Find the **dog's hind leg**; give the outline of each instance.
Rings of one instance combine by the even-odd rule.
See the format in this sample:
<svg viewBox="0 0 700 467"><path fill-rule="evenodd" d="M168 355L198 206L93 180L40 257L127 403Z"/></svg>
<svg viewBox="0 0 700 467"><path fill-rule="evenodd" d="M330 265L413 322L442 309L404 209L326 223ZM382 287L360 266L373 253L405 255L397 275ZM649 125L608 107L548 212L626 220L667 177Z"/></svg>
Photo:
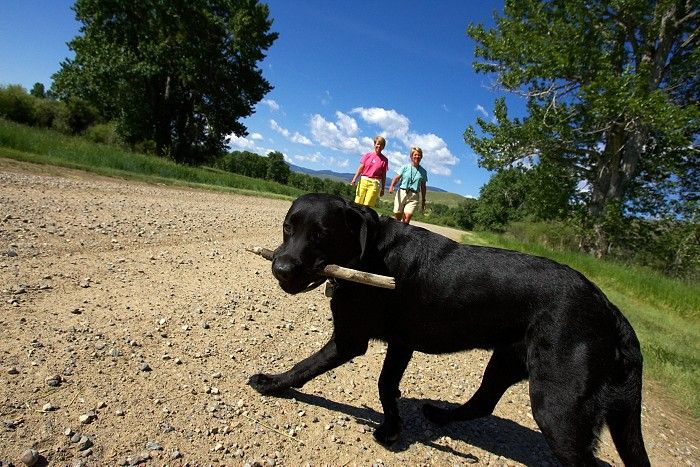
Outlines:
<svg viewBox="0 0 700 467"><path fill-rule="evenodd" d="M594 451L601 425L600 408L594 397L590 396L586 397L580 390L583 385L581 377L565 368L554 371L548 368L543 371L531 371L530 386L531 407L533 416L551 449L563 466L597 466ZM547 377L547 372L562 373L556 375L556 379Z"/></svg>
<svg viewBox="0 0 700 467"><path fill-rule="evenodd" d="M337 367L366 352L368 344L368 339L344 340L339 340L334 333L328 343L317 352L294 365L290 370L276 375L262 374L256 374L250 377L248 384L262 394L275 394L292 387L298 388L318 375Z"/></svg>
<svg viewBox="0 0 700 467"><path fill-rule="evenodd" d="M527 378L527 370L524 359L524 352L521 343L507 347L503 347L495 349L486 369L480 386L470 399L461 406L454 409L445 409L429 404L423 405L423 412L427 419L438 424L444 424L456 421L468 420L483 417L491 414L499 400L509 387Z"/></svg>
<svg viewBox="0 0 700 467"><path fill-rule="evenodd" d="M391 444L397 440L401 430L401 419L398 412L397 398L400 396L399 385L405 370L412 356L413 350L389 342L382 370L379 379L378 386L380 399L384 413L384 420L380 426L375 430L374 435L375 439L381 443L386 444Z"/></svg>

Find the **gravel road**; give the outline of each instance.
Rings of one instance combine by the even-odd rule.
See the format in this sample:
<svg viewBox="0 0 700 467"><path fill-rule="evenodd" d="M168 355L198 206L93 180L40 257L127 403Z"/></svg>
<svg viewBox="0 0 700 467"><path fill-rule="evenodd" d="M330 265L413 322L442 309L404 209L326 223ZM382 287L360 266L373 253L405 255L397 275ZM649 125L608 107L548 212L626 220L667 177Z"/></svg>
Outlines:
<svg viewBox="0 0 700 467"><path fill-rule="evenodd" d="M480 351L439 356L416 354L402 380L400 408L405 424L402 438L390 451L375 443L371 434L382 414L375 386L385 351L385 344L372 342L366 354L280 398L261 396L245 384L251 373L281 371L322 346L331 334L329 303L320 289L297 296L284 295L272 277L269 262L244 250L252 245L274 247L281 241L281 222L290 202L105 178L76 171L29 165L0 158L0 328L0 464L21 466L38 456L39 465L328 465L556 465L530 414L526 382L509 389L491 417L443 428L431 425L419 413L425 401L464 402L479 384L489 353ZM678 412L645 383L644 434L653 465L699 465L697 421ZM597 455L602 463L622 465L606 432Z"/></svg>

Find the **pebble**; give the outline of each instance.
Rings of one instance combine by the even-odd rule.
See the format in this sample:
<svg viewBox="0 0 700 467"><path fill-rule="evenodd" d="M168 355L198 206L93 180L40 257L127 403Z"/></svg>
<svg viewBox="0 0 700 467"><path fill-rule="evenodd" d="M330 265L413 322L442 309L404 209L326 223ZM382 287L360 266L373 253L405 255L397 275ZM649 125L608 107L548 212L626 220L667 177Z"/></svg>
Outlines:
<svg viewBox="0 0 700 467"><path fill-rule="evenodd" d="M139 370L143 372L147 372L152 371L152 368L150 367L148 363L147 363L144 362L139 365Z"/></svg>
<svg viewBox="0 0 700 467"><path fill-rule="evenodd" d="M50 403L46 403L42 408L42 411L45 412L49 412L55 410L57 408Z"/></svg>
<svg viewBox="0 0 700 467"><path fill-rule="evenodd" d="M96 414L93 412L88 412L88 413L80 415L79 420L81 424L88 424L92 422L96 417Z"/></svg>
<svg viewBox="0 0 700 467"><path fill-rule="evenodd" d="M92 447L93 446L93 442L89 437L85 436L81 436L81 437L78 442L78 450L83 451Z"/></svg>
<svg viewBox="0 0 700 467"><path fill-rule="evenodd" d="M8 369L8 374L11 375L15 375L19 374L19 370L15 367L13 366Z"/></svg>
<svg viewBox="0 0 700 467"><path fill-rule="evenodd" d="M61 376L56 374L48 377L45 380L45 382L48 386L53 387L59 387L62 381L62 377Z"/></svg>
<svg viewBox="0 0 700 467"><path fill-rule="evenodd" d="M39 454L37 450L33 449L26 449L21 455L20 459L25 465L30 466L34 466L38 462L39 458Z"/></svg>
<svg viewBox="0 0 700 467"><path fill-rule="evenodd" d="M145 448L149 450L150 451L159 451L163 450L162 446L156 442L152 441L148 441L145 445Z"/></svg>

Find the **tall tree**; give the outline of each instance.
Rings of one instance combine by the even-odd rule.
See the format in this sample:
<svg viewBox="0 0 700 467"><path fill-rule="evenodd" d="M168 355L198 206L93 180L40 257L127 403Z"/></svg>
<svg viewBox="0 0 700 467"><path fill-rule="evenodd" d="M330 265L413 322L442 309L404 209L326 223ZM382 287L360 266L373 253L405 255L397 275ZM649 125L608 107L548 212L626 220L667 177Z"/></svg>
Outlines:
<svg viewBox="0 0 700 467"><path fill-rule="evenodd" d="M569 167L586 188L582 194L595 234L595 251L600 257L608 248L605 218L612 210L620 215L632 211L656 215L674 210L671 200L681 200L684 207L697 202L691 199L697 186L698 135L700 131L700 74L700 53L698 47L700 24L700 8L695 0L506 0L503 17L496 17L496 27L487 31L482 25L469 25L468 34L477 42L475 70L496 75L498 83L507 90L523 94L527 100L527 117L509 120L504 99L496 101L495 122L477 120L478 130L470 125L464 139L479 153L481 165L490 169L502 169L523 158L533 158L541 164L557 164Z"/></svg>
<svg viewBox="0 0 700 467"><path fill-rule="evenodd" d="M282 152L274 151L267 154L267 162L268 166L267 168L266 179L278 182L283 184L287 184L291 170L289 166L285 161Z"/></svg>
<svg viewBox="0 0 700 467"><path fill-rule="evenodd" d="M136 2L128 0L76 0L73 8L81 24L80 34L68 44L76 58L64 61L55 75L52 90L59 98L82 97L99 109L103 117L117 120L119 132L128 143L153 141L158 154L189 162L197 162L223 149L228 135L247 135L247 130L240 120L253 112L253 108L272 87L263 77L257 65L278 35L271 31L268 6L253 0L143 0Z"/></svg>

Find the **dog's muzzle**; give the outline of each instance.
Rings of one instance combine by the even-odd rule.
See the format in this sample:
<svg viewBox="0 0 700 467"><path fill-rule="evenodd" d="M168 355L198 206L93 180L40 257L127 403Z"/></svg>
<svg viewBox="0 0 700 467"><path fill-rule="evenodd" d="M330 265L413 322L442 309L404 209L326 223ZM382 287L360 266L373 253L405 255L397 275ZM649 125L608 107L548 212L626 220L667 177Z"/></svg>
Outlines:
<svg viewBox="0 0 700 467"><path fill-rule="evenodd" d="M318 271L309 271L301 265L283 256L274 256L272 262L272 271L273 275L278 281L282 289L286 292L291 294L295 294L309 291L321 285L327 279Z"/></svg>

